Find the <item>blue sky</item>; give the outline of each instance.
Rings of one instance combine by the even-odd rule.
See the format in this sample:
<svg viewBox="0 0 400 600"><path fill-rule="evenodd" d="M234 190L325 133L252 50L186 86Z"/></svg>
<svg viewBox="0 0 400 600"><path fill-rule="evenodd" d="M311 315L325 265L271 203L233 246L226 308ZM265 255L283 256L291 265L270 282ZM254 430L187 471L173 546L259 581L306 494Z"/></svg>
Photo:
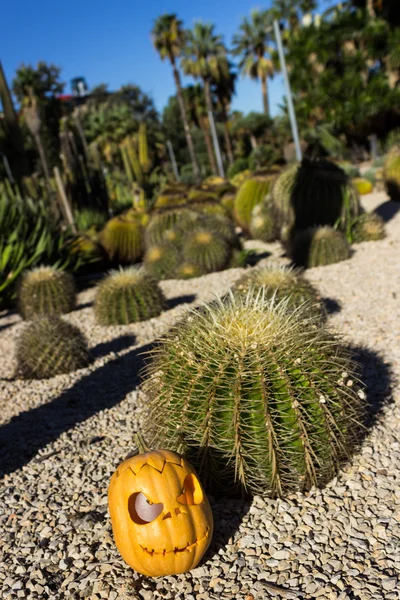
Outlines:
<svg viewBox="0 0 400 600"><path fill-rule="evenodd" d="M1 10L2 29L0 58L7 78L10 83L18 66L22 63L35 64L40 60L54 63L62 68L62 80L67 82L66 93L72 77L84 75L90 88L102 82L109 84L109 89L113 90L127 83L135 83L152 96L158 110L162 110L168 98L174 91L171 69L166 62L161 62L151 43L150 32L154 20L164 12L176 12L188 28L198 19L215 23L217 32L224 35L225 42L229 45L234 32L238 29L242 17L249 14L252 7L268 8L270 0L265 3L254 3L243 0L204 0L197 2L186 0L71 0L67 2L56 2L52 0L20 0L4 3ZM240 77L237 93L232 108L244 111L262 111L261 87L256 83ZM276 115L283 91L281 76L277 76L270 82L270 98L272 113ZM323 7L332 4L334 0L324 0Z"/></svg>

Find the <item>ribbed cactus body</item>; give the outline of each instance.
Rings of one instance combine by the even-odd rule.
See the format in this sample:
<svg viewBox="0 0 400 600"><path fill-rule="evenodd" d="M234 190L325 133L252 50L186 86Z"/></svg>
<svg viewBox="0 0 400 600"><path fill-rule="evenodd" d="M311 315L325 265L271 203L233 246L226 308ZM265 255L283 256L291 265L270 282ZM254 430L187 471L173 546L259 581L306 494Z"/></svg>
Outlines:
<svg viewBox="0 0 400 600"><path fill-rule="evenodd" d="M111 261L123 263L133 263L138 261L142 255L144 242L143 235L143 228L139 217L127 216L119 216L111 219L106 225L101 233L100 240Z"/></svg>
<svg viewBox="0 0 400 600"><path fill-rule="evenodd" d="M179 247L172 242L165 241L158 244L155 244L147 249L144 256L144 265L147 272L155 278L159 280L173 278L176 276L177 269L181 261L181 255ZM172 235L175 230L170 230Z"/></svg>
<svg viewBox="0 0 400 600"><path fill-rule="evenodd" d="M310 228L306 230L298 232L294 238L291 249L291 253L293 260L296 265L308 268L327 265L345 260L350 257L350 247L343 233L326 226L324 227Z"/></svg>
<svg viewBox="0 0 400 600"><path fill-rule="evenodd" d="M76 291L73 276L70 274L52 267L40 267L30 271L26 272L23 277L19 288L18 299L19 309L20 313L24 319L31 319L37 316L44 316L59 315L70 312L75 307Z"/></svg>
<svg viewBox="0 0 400 600"><path fill-rule="evenodd" d="M354 449L362 412L361 404L363 393L359 388L350 357L340 340L324 328L316 327L316 321L305 318L301 310L288 310L286 301L277 304L261 297L236 295L225 300L192 311L168 332L153 354L145 382L147 416L144 425L147 437L154 446L164 446L186 453L194 463L200 475L209 487L229 493L236 482L250 492L282 496L288 492L309 490L313 485L323 486L337 471L341 463Z"/></svg>
<svg viewBox="0 0 400 600"><path fill-rule="evenodd" d="M276 210L279 228L283 233L284 240L286 243L288 237L287 233L289 229L293 227L295 219L294 211L291 200L292 192L299 166L295 163L283 171L275 180L272 186L271 191L272 200Z"/></svg>
<svg viewBox="0 0 400 600"><path fill-rule="evenodd" d="M384 222L381 216L373 212L365 213L360 216L354 224L352 233L354 242L373 241L384 239L386 235Z"/></svg>
<svg viewBox="0 0 400 600"><path fill-rule="evenodd" d="M203 274L203 270L199 266L185 262L178 266L176 273L176 279L189 279L199 277Z"/></svg>
<svg viewBox="0 0 400 600"><path fill-rule="evenodd" d="M261 203L270 190L271 183L273 180L273 176L269 177L254 177L245 181L241 186L235 198L234 205L234 209L233 213L236 221L245 231L249 231L252 211L257 204Z"/></svg>
<svg viewBox="0 0 400 600"><path fill-rule="evenodd" d="M165 299L157 283L145 270L132 267L122 270L114 271L98 286L94 308L97 321L102 325L124 325L149 319L157 316L163 311Z"/></svg>
<svg viewBox="0 0 400 600"><path fill-rule="evenodd" d="M276 240L278 236L278 222L276 210L269 195L262 202L254 207L252 212L249 230L252 238L260 240L267 243Z"/></svg>
<svg viewBox="0 0 400 600"><path fill-rule="evenodd" d="M318 292L310 282L302 275L301 271L285 265L275 264L272 263L265 266L247 270L242 277L239 278L232 287L232 292L246 294L251 293L255 296L263 294L265 299L270 299L275 298L278 302L287 298L287 305L288 309L296 309L306 303L303 309L304 315L318 318L321 322L326 320L326 312Z"/></svg>
<svg viewBox="0 0 400 600"><path fill-rule="evenodd" d="M228 265L232 254L232 249L227 240L211 231L207 228L198 228L186 238L183 244L182 251L183 262L188 263L197 267L201 270L201 274L204 274L225 269Z"/></svg>
<svg viewBox="0 0 400 600"><path fill-rule="evenodd" d="M387 153L383 169L383 177L387 191L392 201L400 201L400 146L396 145Z"/></svg>
<svg viewBox="0 0 400 600"><path fill-rule="evenodd" d="M26 325L17 341L16 352L17 368L18 374L27 379L39 379L52 377L56 375L71 372L87 366L89 359L89 353L86 339L78 328L56 316L50 317L40 317L33 320Z"/></svg>
<svg viewBox="0 0 400 600"><path fill-rule="evenodd" d="M177 228L186 229L198 219L198 215L195 211L185 208L178 208L176 209L167 209L158 211L153 214L152 215L145 231L145 243L146 247L165 241L166 237L166 233Z"/></svg>

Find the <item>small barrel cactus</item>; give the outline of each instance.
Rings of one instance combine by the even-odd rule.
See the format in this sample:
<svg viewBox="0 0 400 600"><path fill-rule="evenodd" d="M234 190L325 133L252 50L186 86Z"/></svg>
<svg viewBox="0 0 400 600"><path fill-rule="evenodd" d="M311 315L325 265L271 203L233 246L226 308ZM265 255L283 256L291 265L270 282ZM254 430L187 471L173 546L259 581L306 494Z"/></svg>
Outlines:
<svg viewBox="0 0 400 600"><path fill-rule="evenodd" d="M173 278L175 277L177 269L181 261L180 250L173 242L164 241L164 242L150 246L145 252L143 264L147 272L155 278L159 280ZM172 234L175 230L170 230Z"/></svg>
<svg viewBox="0 0 400 600"><path fill-rule="evenodd" d="M149 319L158 316L163 310L165 301L163 294L158 284L145 270L134 267L112 271L108 277L98 285L94 307L96 319L100 325L124 325Z"/></svg>
<svg viewBox="0 0 400 600"><path fill-rule="evenodd" d="M364 178L358 177L352 179L352 183L356 189L358 193L358 194L363 195L371 193L373 190L373 183L369 180Z"/></svg>
<svg viewBox="0 0 400 600"><path fill-rule="evenodd" d="M232 254L232 248L225 238L206 228L199 228L189 234L183 244L182 250L183 262L197 267L201 270L201 274L204 274L225 269L228 265Z"/></svg>
<svg viewBox="0 0 400 600"><path fill-rule="evenodd" d="M383 239L386 235L384 221L381 216L374 212L368 212L362 214L355 222L352 233L354 242L371 241L375 241Z"/></svg>
<svg viewBox="0 0 400 600"><path fill-rule="evenodd" d="M197 277L200 277L203 273L202 269L199 266L185 262L180 264L176 271L176 279L189 279Z"/></svg>
<svg viewBox="0 0 400 600"><path fill-rule="evenodd" d="M312 228L298 232L294 237L291 247L291 253L294 263L298 266L308 268L327 265L345 260L350 257L350 247L344 234L328 226Z"/></svg>
<svg viewBox="0 0 400 600"><path fill-rule="evenodd" d="M252 209L258 204L261 203L270 190L271 183L275 176L263 176L261 177L253 177L243 182L235 198L233 214L238 225L248 232L250 225Z"/></svg>
<svg viewBox="0 0 400 600"><path fill-rule="evenodd" d="M146 398L144 425L146 436L154 447L166 447L186 454L199 472L200 477L210 489L230 493L236 484L249 492L281 496L294 491L307 491L314 485L321 486L337 473L339 466L354 450L360 430L364 392L359 384L349 352L335 335L303 315L301 309L289 312L286 299L279 303L249 294L232 296L188 312L185 318L169 330L156 350L147 369L144 387Z"/></svg>
<svg viewBox="0 0 400 600"><path fill-rule="evenodd" d="M17 371L20 376L27 379L36 379L49 378L59 374L68 373L84 367L89 363L89 351L85 337L77 327L55 316L47 317L42 316L34 319L26 325L17 341L16 350Z"/></svg>
<svg viewBox="0 0 400 600"><path fill-rule="evenodd" d="M289 309L295 309L304 304L308 304L304 308L304 314L317 317L322 322L326 320L326 312L318 292L310 282L304 278L300 270L284 265L271 263L265 266L247 270L242 277L239 278L232 287L232 292L237 293L248 294L250 289L255 296L263 292L265 298L275 298L279 300L287 299Z"/></svg>
<svg viewBox="0 0 400 600"><path fill-rule="evenodd" d="M252 238L258 239L264 242L271 242L277 239L278 235L278 223L276 211L269 194L262 202L254 207L252 212L249 230Z"/></svg>
<svg viewBox="0 0 400 600"><path fill-rule="evenodd" d="M167 209L154 212L147 226L145 233L145 242L146 248L165 241L166 237L166 233L179 227L185 229L188 227L198 219L198 214L195 212L186 208L176 208L174 209Z"/></svg>
<svg viewBox="0 0 400 600"><path fill-rule="evenodd" d="M68 273L52 267L39 267L25 273L22 279L19 287L18 298L19 309L21 316L25 319L31 319L37 316L44 316L59 315L70 312L75 307L76 295L76 291L73 276Z"/></svg>
<svg viewBox="0 0 400 600"><path fill-rule="evenodd" d="M108 221L101 233L100 240L109 257L110 261L122 263L133 263L139 260L143 252L143 227L139 217L135 217L132 215L125 216L121 216L115 217Z"/></svg>

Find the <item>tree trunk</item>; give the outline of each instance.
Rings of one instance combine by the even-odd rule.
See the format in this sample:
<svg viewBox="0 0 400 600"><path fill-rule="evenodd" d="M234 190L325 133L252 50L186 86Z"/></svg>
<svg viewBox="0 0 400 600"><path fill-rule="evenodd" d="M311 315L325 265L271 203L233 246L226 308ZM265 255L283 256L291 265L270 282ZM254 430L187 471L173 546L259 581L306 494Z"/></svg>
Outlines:
<svg viewBox="0 0 400 600"><path fill-rule="evenodd" d="M228 126L228 117L227 113L226 108L227 107L223 106L223 121L224 135L226 150L227 155L229 164L232 165L234 161L232 146L229 129Z"/></svg>
<svg viewBox="0 0 400 600"><path fill-rule="evenodd" d="M253 149L257 148L258 144L257 143L256 136L255 138L254 134L250 133L249 135L252 148Z"/></svg>
<svg viewBox="0 0 400 600"><path fill-rule="evenodd" d="M207 109L208 113L213 113L213 109L211 95L210 85L209 80L205 79L203 80L204 84L204 90ZM213 152L213 159L212 166L214 173L217 173L217 167L215 159L215 155ZM211 129L211 124L209 123L210 131Z"/></svg>
<svg viewBox="0 0 400 600"><path fill-rule="evenodd" d="M201 179L200 175L200 171L196 155L194 149L193 140L190 131L184 99L182 92L180 77L178 70L176 66L173 58L171 58L171 62L173 69L173 73L176 86L177 90L178 101L180 109L183 124L188 147L193 167L194 176L197 183L200 183Z"/></svg>
<svg viewBox="0 0 400 600"><path fill-rule="evenodd" d="M38 150L43 171L44 176L46 181L46 186L48 191L49 197L51 197L52 191L49 171L45 154L43 146L41 141L40 134L35 134L35 140Z"/></svg>
<svg viewBox="0 0 400 600"><path fill-rule="evenodd" d="M267 85L267 77L262 77L261 81L262 85L262 91L263 103L264 113L268 115L269 115L269 101Z"/></svg>
<svg viewBox="0 0 400 600"><path fill-rule="evenodd" d="M217 167L211 138L210 133L210 129L209 120L206 116L201 117L200 115L199 120L203 132L205 140L206 148L210 164L213 174L217 175Z"/></svg>
<svg viewBox="0 0 400 600"><path fill-rule="evenodd" d="M366 9L368 14L370 18L375 19L376 17L375 9L374 8L373 3L374 5L374 0L367 0L366 5Z"/></svg>

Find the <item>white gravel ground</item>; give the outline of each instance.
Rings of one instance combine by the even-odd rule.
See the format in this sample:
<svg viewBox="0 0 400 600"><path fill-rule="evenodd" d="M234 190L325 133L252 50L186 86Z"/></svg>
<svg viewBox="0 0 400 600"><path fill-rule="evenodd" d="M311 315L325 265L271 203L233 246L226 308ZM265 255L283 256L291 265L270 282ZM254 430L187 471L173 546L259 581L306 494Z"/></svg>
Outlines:
<svg viewBox="0 0 400 600"><path fill-rule="evenodd" d="M173 598L184 600L291 598L345 600L400 599L400 329L400 209L400 204L390 203L384 193L376 193L362 198L366 209L376 209L388 219L386 240L355 245L351 260L307 271L307 277L318 287L330 311L329 324L344 333L351 344L364 346L364 374L375 409L381 408L377 421L351 464L323 490L313 490L306 496L296 494L282 501L256 497L251 502L211 499L216 524L213 542L201 566L186 575L149 580L137 575L122 562L112 540L107 507L107 485L114 468L133 449L132 436L137 427L138 371L144 362L141 354L189 305L225 292L243 270L236 269L187 281L169 281L161 283L171 307L158 318L131 326L106 328L95 325L92 310L93 288L79 295L80 307L66 318L80 326L87 336L96 360L86 369L44 381L13 380L14 369L13 346L23 324L16 313L0 313L0 471L5 474L0 484L0 588L3 598L55 599L80 598L115 600ZM279 244L267 245L252 241L250 245L271 252L271 256L283 261Z"/></svg>

